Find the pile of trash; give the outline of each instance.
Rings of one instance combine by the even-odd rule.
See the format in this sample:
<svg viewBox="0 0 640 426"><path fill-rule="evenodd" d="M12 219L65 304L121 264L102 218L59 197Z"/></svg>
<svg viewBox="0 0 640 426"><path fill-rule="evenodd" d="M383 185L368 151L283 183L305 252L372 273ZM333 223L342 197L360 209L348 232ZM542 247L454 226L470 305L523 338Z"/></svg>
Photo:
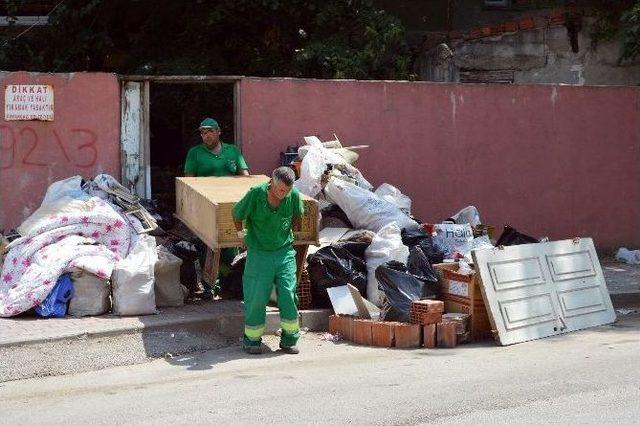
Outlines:
<svg viewBox="0 0 640 426"><path fill-rule="evenodd" d="M300 177L295 184L299 191L318 200L321 214L320 247L311 247L306 266L311 282L312 306L318 308L334 308L336 314L386 321L410 322L412 303L423 300L435 300L440 296L439 275L434 265L456 263L458 274L474 274L471 252L501 245L514 245L540 241L521 233L507 225L498 241L492 240L493 227L483 224L478 211L474 206L466 207L449 217L435 223L426 223L412 216L411 211L412 200L391 184L384 183L375 189L353 164L357 156L348 153L350 147L336 146L337 140L323 143L316 137L305 137L306 145L298 149ZM369 309L362 309L365 303Z"/></svg>
<svg viewBox="0 0 640 426"><path fill-rule="evenodd" d="M111 311L119 315L140 315L157 313L157 307L183 305L186 292L179 278L182 261L165 247L157 244L155 238L149 234L157 229L157 220L142 204L141 200L122 186L111 175L101 174L86 182L77 176L53 183L48 189L39 208L15 230L0 238L0 317L9 317L18 315L33 309L37 315L44 317L99 315Z"/></svg>

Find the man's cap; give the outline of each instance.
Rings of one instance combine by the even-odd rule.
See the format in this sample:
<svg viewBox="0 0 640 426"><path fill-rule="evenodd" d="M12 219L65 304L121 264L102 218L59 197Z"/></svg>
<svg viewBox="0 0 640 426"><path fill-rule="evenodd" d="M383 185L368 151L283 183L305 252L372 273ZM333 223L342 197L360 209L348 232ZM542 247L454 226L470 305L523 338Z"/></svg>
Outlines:
<svg viewBox="0 0 640 426"><path fill-rule="evenodd" d="M199 128L201 129L204 128L209 129L207 128L212 128L219 129L219 125L217 121L215 119L211 118L205 118L200 124Z"/></svg>

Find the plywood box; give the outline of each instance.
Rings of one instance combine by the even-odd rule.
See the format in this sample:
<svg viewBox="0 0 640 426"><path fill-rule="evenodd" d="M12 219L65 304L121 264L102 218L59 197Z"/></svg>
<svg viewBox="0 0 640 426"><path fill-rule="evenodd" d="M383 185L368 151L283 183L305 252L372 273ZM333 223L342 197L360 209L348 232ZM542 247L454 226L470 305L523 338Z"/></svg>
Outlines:
<svg viewBox="0 0 640 426"><path fill-rule="evenodd" d="M457 273L458 267L458 263L443 263L433 265L439 276L440 294L441 298L444 302L445 313L465 313L470 315L470 330L472 338L475 340L492 337L491 327L487 312L479 286L479 278L478 274L465 275Z"/></svg>
<svg viewBox="0 0 640 426"><path fill-rule="evenodd" d="M235 247L240 245L232 216L232 208L248 191L251 187L268 181L269 177L262 175L247 176L215 177L182 177L176 178L176 216L186 225L208 246L213 249L224 247ZM301 194L305 210L300 231L294 231L295 245L317 244L318 238L318 205L316 200Z"/></svg>

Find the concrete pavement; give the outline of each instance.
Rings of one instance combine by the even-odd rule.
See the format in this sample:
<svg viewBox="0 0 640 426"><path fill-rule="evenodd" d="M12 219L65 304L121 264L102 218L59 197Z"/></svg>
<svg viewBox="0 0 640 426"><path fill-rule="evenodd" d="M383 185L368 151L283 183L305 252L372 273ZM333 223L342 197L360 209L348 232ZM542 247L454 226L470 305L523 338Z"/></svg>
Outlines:
<svg viewBox="0 0 640 426"><path fill-rule="evenodd" d="M621 315L615 324L506 347L498 347L489 342L465 345L452 349L397 350L363 347L320 340L317 335L307 334L301 340L302 355L293 356L274 351L262 356L248 356L234 347L129 366L71 375L0 383L0 424L18 425L39 423L56 424L258 424L415 424L436 423L480 425L487 424L636 424L640 415L640 315ZM277 341L271 336L267 343L277 349Z"/></svg>

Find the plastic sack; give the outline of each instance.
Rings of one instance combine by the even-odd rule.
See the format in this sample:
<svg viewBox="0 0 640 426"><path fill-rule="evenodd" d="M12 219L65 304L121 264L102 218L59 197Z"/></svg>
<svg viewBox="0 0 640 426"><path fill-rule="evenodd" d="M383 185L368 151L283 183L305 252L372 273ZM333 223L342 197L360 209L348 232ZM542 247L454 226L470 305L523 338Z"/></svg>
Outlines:
<svg viewBox="0 0 640 426"><path fill-rule="evenodd" d="M399 189L387 183L383 183L376 189L374 193L382 199L392 203L398 207L402 211L407 214L411 214L411 205L412 203L410 198L402 193Z"/></svg>
<svg viewBox="0 0 640 426"><path fill-rule="evenodd" d="M383 302L381 296L375 272L378 266L390 261L397 261L406 264L409 254L409 250L402 242L400 229L395 223L391 223L380 230L365 251L365 255L367 272L367 299L380 308Z"/></svg>
<svg viewBox="0 0 640 426"><path fill-rule="evenodd" d="M73 297L74 289L70 274L63 274L58 279L55 285L49 294L40 305L35 308L35 311L39 316L47 318L60 318L65 316L67 311L67 302Z"/></svg>
<svg viewBox="0 0 640 426"><path fill-rule="evenodd" d="M74 288L74 294L69 303L69 307L68 311L69 315L78 317L92 315L101 315L109 311L111 306L110 295L111 290L109 281L105 279L80 269L77 269L72 272L71 276Z"/></svg>
<svg viewBox="0 0 640 426"><path fill-rule="evenodd" d="M629 250L625 247L621 247L617 252L614 258L618 261L630 264L640 264L640 250Z"/></svg>
<svg viewBox="0 0 640 426"><path fill-rule="evenodd" d="M431 264L438 263L443 263L444 255L433 243L432 236L421 229L409 230L403 228L401 235L403 244L411 248L418 246L421 248Z"/></svg>
<svg viewBox="0 0 640 426"><path fill-rule="evenodd" d="M457 224L469 224L473 227L482 223L480 217L478 209L474 206L467 206L459 211L448 219L452 221Z"/></svg>
<svg viewBox="0 0 640 426"><path fill-rule="evenodd" d="M180 269L182 265L182 260L173 254L165 246L157 246L158 259L154 267L154 274L155 282L154 286L155 298L156 307L176 307L184 305L185 292L180 281Z"/></svg>
<svg viewBox="0 0 640 426"><path fill-rule="evenodd" d="M311 283L311 290L313 306L320 308L331 308L332 306L327 292L327 288L351 284L357 288L363 297L367 298L367 268L363 259L353 254L346 248L334 245L330 245L322 248L308 257L308 262L307 269Z"/></svg>
<svg viewBox="0 0 640 426"><path fill-rule="evenodd" d="M396 321L409 322L410 318L410 312L411 302L422 299L425 284L407 271L406 267L403 263L395 261L391 261L377 267L375 271L375 276L384 295L384 302L382 309L381 320L388 321Z"/></svg>
<svg viewBox="0 0 640 426"><path fill-rule="evenodd" d="M433 229L436 234L433 238L433 242L437 249L441 251L444 254L445 258L455 258L456 254L463 255L471 251L473 240L473 232L470 224L452 224L444 223L433 225Z"/></svg>
<svg viewBox="0 0 640 426"><path fill-rule="evenodd" d="M113 313L119 315L143 315L156 313L154 286L154 269L158 256L155 239L148 235L142 233L126 258L117 263L112 274L113 309Z"/></svg>
<svg viewBox="0 0 640 426"><path fill-rule="evenodd" d="M494 248L494 247L489 238L488 235L483 235L473 239L471 245L469 252L464 253L464 258L467 262L471 263L473 262L472 255L472 251L476 250L489 249Z"/></svg>
<svg viewBox="0 0 640 426"><path fill-rule="evenodd" d="M504 229L503 232L496 243L496 246L510 246L517 245L534 243L538 243L540 241L535 238L525 234L521 233L514 228L509 225L504 225Z"/></svg>
<svg viewBox="0 0 640 426"><path fill-rule="evenodd" d="M432 298L437 296L439 292L438 280L439 280L438 276L428 259L420 247L416 246L410 250L407 264L408 272L425 284L423 291L422 297Z"/></svg>
<svg viewBox="0 0 640 426"><path fill-rule="evenodd" d="M380 231L384 226L394 221L399 228L418 229L418 224L393 204L382 199L373 193L367 190L347 182L332 178L327 185L325 189L325 193L329 199L340 207L345 213L355 228L362 229L366 229L376 232Z"/></svg>

